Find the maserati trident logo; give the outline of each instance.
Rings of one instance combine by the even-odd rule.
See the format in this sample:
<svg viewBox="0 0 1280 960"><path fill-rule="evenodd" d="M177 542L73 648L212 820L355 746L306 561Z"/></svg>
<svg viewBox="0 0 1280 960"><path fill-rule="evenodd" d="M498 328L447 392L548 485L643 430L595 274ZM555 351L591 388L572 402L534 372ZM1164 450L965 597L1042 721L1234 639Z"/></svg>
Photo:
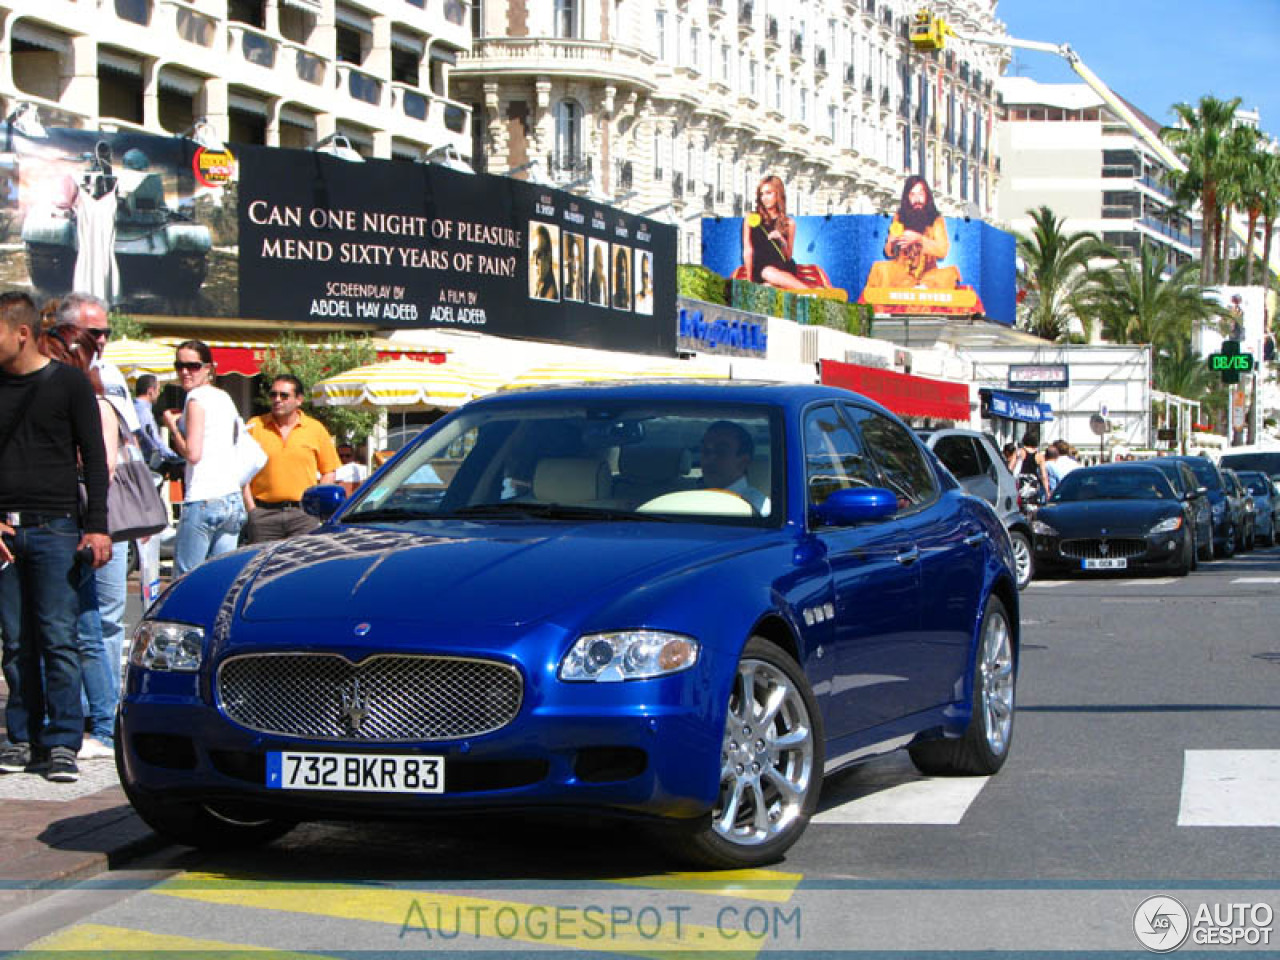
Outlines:
<svg viewBox="0 0 1280 960"><path fill-rule="evenodd" d="M353 734L359 733L362 725L369 713L367 696L361 692L358 678L352 678L348 683L344 684L340 692L341 710L341 717L345 722L349 732Z"/></svg>
<svg viewBox="0 0 1280 960"><path fill-rule="evenodd" d="M1108 556L1109 550L1109 544L1104 540L1099 543L1099 553L1104 557Z"/></svg>

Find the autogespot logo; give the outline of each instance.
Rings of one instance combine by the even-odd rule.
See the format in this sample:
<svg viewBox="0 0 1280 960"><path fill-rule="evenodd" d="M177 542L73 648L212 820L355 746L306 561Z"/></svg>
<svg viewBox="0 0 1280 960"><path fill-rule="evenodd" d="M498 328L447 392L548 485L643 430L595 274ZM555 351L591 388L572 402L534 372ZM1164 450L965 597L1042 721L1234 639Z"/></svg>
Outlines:
<svg viewBox="0 0 1280 960"><path fill-rule="evenodd" d="M1147 899L1140 904L1135 912L1133 923L1134 932L1141 944L1151 952L1166 953L1175 950L1185 942L1190 929L1190 917L1185 907L1176 899L1162 894Z"/></svg>

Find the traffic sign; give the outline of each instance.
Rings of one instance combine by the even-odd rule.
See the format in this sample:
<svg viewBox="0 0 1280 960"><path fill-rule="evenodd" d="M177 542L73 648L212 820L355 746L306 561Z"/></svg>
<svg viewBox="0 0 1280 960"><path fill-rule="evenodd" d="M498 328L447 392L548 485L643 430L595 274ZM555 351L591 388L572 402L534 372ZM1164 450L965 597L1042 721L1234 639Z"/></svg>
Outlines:
<svg viewBox="0 0 1280 960"><path fill-rule="evenodd" d="M1220 373L1223 383L1234 384L1239 382L1239 373L1244 372L1251 372L1254 368L1254 358L1252 354L1240 352L1240 342L1235 340L1225 340L1221 352L1209 355L1208 359L1211 371Z"/></svg>

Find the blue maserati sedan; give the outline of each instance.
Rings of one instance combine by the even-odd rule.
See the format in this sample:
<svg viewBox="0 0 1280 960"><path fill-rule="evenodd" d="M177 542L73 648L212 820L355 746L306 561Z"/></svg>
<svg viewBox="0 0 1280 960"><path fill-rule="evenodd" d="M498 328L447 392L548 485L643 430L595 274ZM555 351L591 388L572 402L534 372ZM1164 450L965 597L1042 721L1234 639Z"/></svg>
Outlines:
<svg viewBox="0 0 1280 960"><path fill-rule="evenodd" d="M822 386L646 383L514 391L473 402L430 427L347 500L336 486L309 489L304 506L327 521L313 534L218 556L170 585L134 633L116 743L121 782L141 817L170 841L213 848L269 842L303 819L435 818L456 812L587 809L645 821L684 859L709 867L739 867L774 862L797 840L816 808L824 774L903 747L928 775L990 775L1003 765L1011 744L1019 646L1018 595L1010 539L989 504L967 494L898 418L854 393Z"/></svg>

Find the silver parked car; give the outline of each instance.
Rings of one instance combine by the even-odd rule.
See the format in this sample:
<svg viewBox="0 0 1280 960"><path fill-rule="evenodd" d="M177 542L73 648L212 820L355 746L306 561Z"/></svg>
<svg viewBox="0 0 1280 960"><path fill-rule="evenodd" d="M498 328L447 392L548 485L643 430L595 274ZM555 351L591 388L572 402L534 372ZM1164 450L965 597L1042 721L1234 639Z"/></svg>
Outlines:
<svg viewBox="0 0 1280 960"><path fill-rule="evenodd" d="M1270 476L1260 471L1243 470L1237 473L1238 478L1252 498L1256 507L1255 518L1255 530L1258 541L1267 546L1276 546L1277 525L1280 521L1280 489Z"/></svg>
<svg viewBox="0 0 1280 960"><path fill-rule="evenodd" d="M1022 511L1016 481L990 437L977 431L957 428L917 431L917 433L968 492L991 503L1002 520L1012 540L1019 589L1025 588L1034 575L1033 537L1029 519Z"/></svg>

